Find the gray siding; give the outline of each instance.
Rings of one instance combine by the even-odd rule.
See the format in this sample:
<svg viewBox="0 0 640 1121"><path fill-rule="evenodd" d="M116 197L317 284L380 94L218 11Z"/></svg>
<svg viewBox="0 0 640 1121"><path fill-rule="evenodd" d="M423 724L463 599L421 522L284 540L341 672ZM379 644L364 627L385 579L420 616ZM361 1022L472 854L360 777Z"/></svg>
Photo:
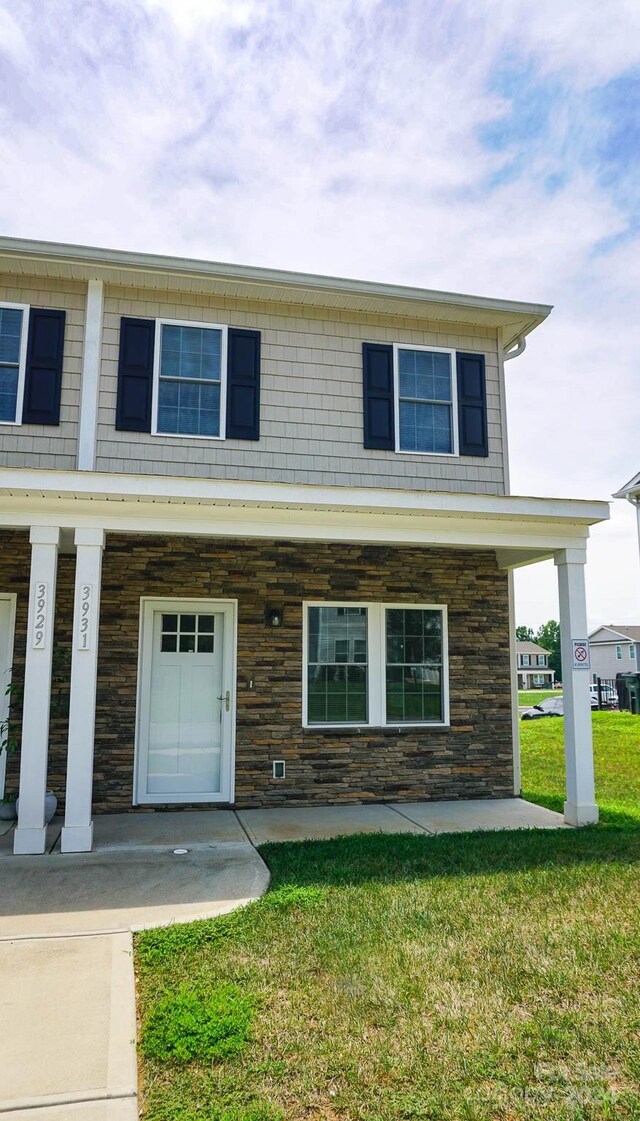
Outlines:
<svg viewBox="0 0 640 1121"><path fill-rule="evenodd" d="M629 658L629 643L625 642L606 644L595 644L591 641L590 649L591 673L601 677L614 678L619 673L639 672L640 668L635 659ZM616 656L616 645L620 645L622 649L622 659L618 660Z"/></svg>
<svg viewBox="0 0 640 1121"><path fill-rule="evenodd" d="M0 424L0 467L24 467L67 470L76 468L77 458L77 439L86 295L86 286L80 282L0 276L0 301L13 302L48 308L64 309L66 313L60 421L59 427L35 425L8 426Z"/></svg>
<svg viewBox="0 0 640 1121"><path fill-rule="evenodd" d="M318 310L179 293L166 294L112 287L106 289L96 469L100 471L212 478L503 494L505 490L496 333L487 330L432 324L383 316ZM114 427L120 318L125 315L218 323L255 328L262 331L261 437L258 443L229 440L223 442L117 432ZM486 354L490 455L487 459L444 457L364 450L362 427L362 342L366 340L452 347Z"/></svg>

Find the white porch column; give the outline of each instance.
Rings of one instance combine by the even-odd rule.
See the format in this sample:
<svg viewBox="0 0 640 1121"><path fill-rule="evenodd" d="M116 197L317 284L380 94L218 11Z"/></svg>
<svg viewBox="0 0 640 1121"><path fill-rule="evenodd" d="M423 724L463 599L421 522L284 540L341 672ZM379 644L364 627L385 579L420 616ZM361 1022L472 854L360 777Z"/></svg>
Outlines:
<svg viewBox="0 0 640 1121"><path fill-rule="evenodd" d="M31 560L21 748L18 822L14 837L14 853L19 854L43 854L46 846L46 829L44 819L48 761L48 747L54 620L58 550L61 530L57 527L34 527L30 531Z"/></svg>
<svg viewBox="0 0 640 1121"><path fill-rule="evenodd" d="M566 787L567 800L564 805L565 822L575 826L598 822L598 808L595 802L592 729L589 684L590 675L587 669L574 669L573 640L587 640L587 627L584 570L586 559L586 548L567 548L555 554L558 576L564 718Z"/></svg>
<svg viewBox="0 0 640 1121"><path fill-rule="evenodd" d="M76 562L68 744L65 824L62 831L61 848L63 852L91 851L93 835L92 801L99 616L104 532L99 529L88 528L75 530Z"/></svg>

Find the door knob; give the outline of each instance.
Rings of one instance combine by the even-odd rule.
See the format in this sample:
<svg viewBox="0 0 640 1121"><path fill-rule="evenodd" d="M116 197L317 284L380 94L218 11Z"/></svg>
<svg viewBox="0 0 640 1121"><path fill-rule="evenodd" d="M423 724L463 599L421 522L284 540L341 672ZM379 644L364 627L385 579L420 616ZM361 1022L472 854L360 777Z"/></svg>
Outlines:
<svg viewBox="0 0 640 1121"><path fill-rule="evenodd" d="M224 695L220 695L216 698L225 702L225 709L228 713L230 710L230 692L228 689Z"/></svg>

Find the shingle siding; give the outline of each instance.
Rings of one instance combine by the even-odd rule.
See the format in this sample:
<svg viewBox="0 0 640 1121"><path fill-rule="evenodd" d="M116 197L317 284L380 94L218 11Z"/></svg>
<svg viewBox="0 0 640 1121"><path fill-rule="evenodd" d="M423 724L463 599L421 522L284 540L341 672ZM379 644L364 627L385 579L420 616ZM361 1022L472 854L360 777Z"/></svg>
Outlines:
<svg viewBox="0 0 640 1121"><path fill-rule="evenodd" d="M11 427L0 424L0 466L67 470L76 468L80 393L85 316L86 287L79 282L11 277L0 275L0 301L26 304L38 307L62 309L66 311L60 418L59 426L53 427L30 424Z"/></svg>
<svg viewBox="0 0 640 1121"><path fill-rule="evenodd" d="M165 301L155 293L110 287L105 292L104 328L98 426L97 471L305 483L505 494L497 343L495 333L476 328L444 330L442 325L382 316L349 314L228 299L216 299L176 293ZM174 318L250 327L262 331L261 412L260 441L250 446L238 439L219 442L136 434L135 438L114 429L120 322L121 316ZM362 345L363 340L445 346L486 354L490 451L488 459L419 456L367 450L363 447L362 389Z"/></svg>

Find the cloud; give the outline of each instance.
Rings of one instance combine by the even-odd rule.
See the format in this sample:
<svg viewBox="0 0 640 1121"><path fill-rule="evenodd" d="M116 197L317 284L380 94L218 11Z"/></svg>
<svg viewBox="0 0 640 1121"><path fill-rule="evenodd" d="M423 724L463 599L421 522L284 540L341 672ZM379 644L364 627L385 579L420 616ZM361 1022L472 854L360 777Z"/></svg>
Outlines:
<svg viewBox="0 0 640 1121"><path fill-rule="evenodd" d="M599 0L495 0L483 6L464 0L332 0L320 6L291 0L48 0L44 20L40 0L0 1L0 220L4 233L354 276L553 303L556 311L532 337L525 355L507 367L513 490L527 493L606 497L638 469L640 302L637 121L640 89L640 8L635 1L603 6ZM611 570L629 573L636 546L625 518L621 537L608 528L593 553L591 596L596 614L640 617L640 604L629 591L629 612L624 612Z"/></svg>

